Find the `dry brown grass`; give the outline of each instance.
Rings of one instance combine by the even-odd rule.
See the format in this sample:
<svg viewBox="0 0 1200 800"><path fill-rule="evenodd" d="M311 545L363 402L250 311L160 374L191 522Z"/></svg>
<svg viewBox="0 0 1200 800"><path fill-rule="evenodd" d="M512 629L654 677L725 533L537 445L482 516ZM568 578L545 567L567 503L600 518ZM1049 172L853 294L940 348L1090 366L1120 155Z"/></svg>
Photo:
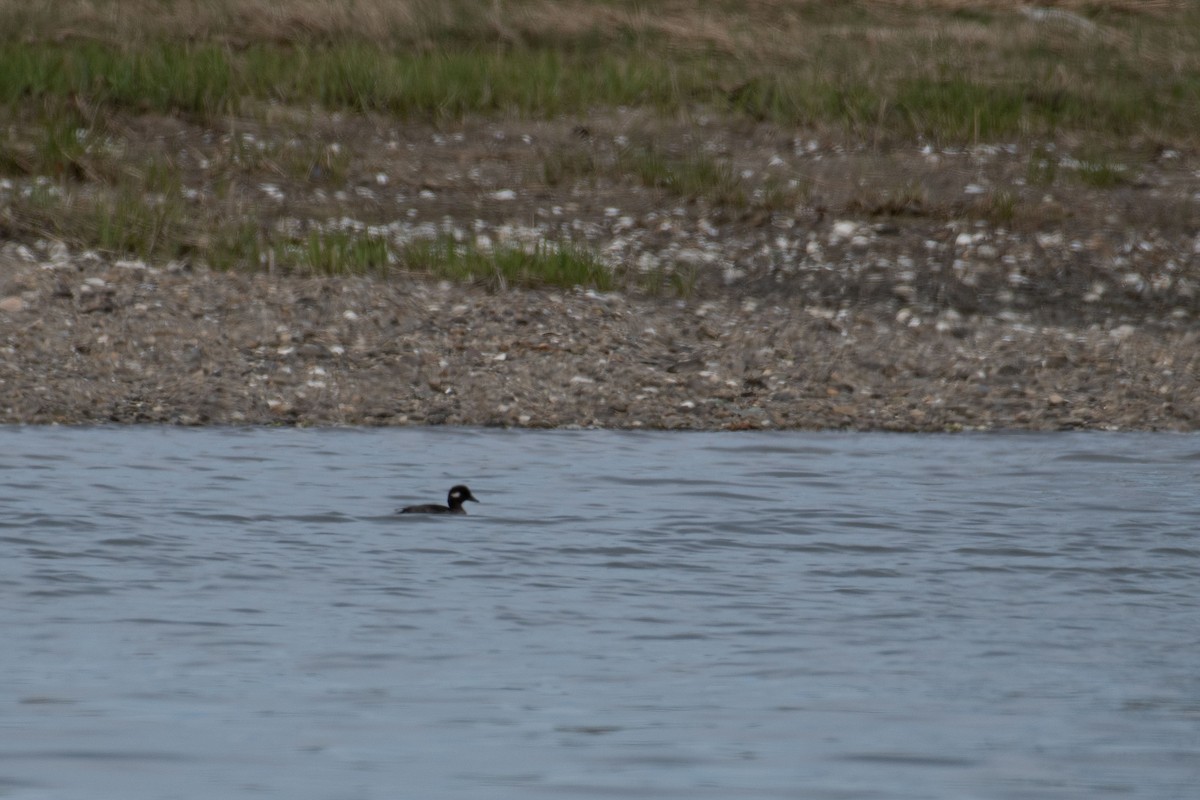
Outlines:
<svg viewBox="0 0 1200 800"><path fill-rule="evenodd" d="M466 3L446 4L416 0L358 0L349 3L336 0L290 0L284 4L265 0L198 0L162 3L157 0L72 0L51 4L30 4L15 0L0 0L0 19L21 21L27 38L96 38L117 43L132 43L153 38L247 41L292 41L297 39L348 38L376 41L423 34L423 28L446 18Z"/></svg>
<svg viewBox="0 0 1200 800"><path fill-rule="evenodd" d="M920 10L982 10L993 11L1018 10L1031 7L1059 9L1078 12L1089 11L1114 11L1133 14L1163 14L1182 10L1187 4L1187 0L1043 0L1033 3L1010 0L868 0L868 4Z"/></svg>
<svg viewBox="0 0 1200 800"><path fill-rule="evenodd" d="M73 0L44 7L15 0L0 0L0 20L9 20L8 30L24 29L26 38L97 39L117 44L153 38L276 42L351 38L363 41L425 43L449 31L500 41L582 36L597 31L634 31L663 35L679 46L716 47L727 51L749 44L748 36L730 33L730 16L756 19L764 10L751 5L744 14L733 15L699 2L664 1L653 8L590 2L555 2L548 0L457 0L450 2L427 0L290 0L284 4L270 0L216 0L164 3L159 0ZM805 2L789 4L804 7Z"/></svg>
<svg viewBox="0 0 1200 800"><path fill-rule="evenodd" d="M665 0L645 5L611 2L536 0L319 0L195 0L167 2L160 0L70 0L45 4L0 0L0 20L9 34L34 39L96 39L116 44L155 38L221 40L235 45L255 41L300 41L347 39L397 44L430 45L449 32L480 40L519 41L626 31L662 36L674 46L712 48L725 52L751 53L767 43L802 40L813 13L843 14L856 6L887 12L941 12L971 10L1015 14L1032 7L1078 12L1107 11L1146 15L1166 15L1185 11L1189 0L1042 0L1036 3L995 0L751 0L737 10L702 0Z"/></svg>

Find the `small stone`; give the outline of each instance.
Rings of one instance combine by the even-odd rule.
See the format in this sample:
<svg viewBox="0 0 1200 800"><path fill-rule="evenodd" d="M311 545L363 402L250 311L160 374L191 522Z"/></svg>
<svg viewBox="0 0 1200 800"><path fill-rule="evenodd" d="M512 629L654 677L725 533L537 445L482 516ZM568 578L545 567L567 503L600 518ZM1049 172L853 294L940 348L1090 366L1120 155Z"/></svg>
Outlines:
<svg viewBox="0 0 1200 800"><path fill-rule="evenodd" d="M856 222L847 220L836 221L832 227L829 239L831 243L836 243L842 240L851 238L856 233L858 226Z"/></svg>
<svg viewBox="0 0 1200 800"><path fill-rule="evenodd" d="M1122 324L1109 331L1109 336L1119 342L1125 341L1136 332L1136 327L1129 324Z"/></svg>
<svg viewBox="0 0 1200 800"><path fill-rule="evenodd" d="M0 311L11 313L19 312L25 309L25 303L19 296L9 296L0 300Z"/></svg>

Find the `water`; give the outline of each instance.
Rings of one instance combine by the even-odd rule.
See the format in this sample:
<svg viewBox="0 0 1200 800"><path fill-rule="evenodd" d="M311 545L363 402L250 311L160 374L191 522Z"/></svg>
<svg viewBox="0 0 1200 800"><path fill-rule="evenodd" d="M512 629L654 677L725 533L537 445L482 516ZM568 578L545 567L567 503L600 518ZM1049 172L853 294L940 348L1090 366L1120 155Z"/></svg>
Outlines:
<svg viewBox="0 0 1200 800"><path fill-rule="evenodd" d="M1200 437L1163 435L933 436L461 431L280 431L0 428L0 797L75 800L162 798L838 798L1193 798L1200 771ZM438 499L461 480L483 501L463 517L394 517L394 506Z"/></svg>

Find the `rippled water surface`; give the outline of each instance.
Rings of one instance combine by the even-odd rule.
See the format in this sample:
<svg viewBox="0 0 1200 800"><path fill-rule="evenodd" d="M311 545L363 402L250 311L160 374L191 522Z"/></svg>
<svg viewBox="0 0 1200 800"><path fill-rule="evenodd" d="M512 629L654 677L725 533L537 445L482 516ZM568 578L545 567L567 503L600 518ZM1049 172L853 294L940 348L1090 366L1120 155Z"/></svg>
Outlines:
<svg viewBox="0 0 1200 800"><path fill-rule="evenodd" d="M1200 437L1157 435L939 436L461 431L279 431L0 428L0 796L19 798L649 798L1195 798L1200 776ZM437 500L461 480L483 501L466 517L395 517L398 504Z"/></svg>

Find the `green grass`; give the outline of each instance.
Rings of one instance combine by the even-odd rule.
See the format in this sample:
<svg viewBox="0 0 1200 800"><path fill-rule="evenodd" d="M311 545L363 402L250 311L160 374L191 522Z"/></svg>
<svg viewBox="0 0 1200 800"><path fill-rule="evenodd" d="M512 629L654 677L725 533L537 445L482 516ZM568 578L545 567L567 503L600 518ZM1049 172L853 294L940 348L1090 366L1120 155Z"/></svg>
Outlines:
<svg viewBox="0 0 1200 800"><path fill-rule="evenodd" d="M272 251L273 263L286 272L324 275L386 273L396 260L392 247L385 238L370 234L341 231L313 231L298 242L274 243Z"/></svg>
<svg viewBox="0 0 1200 800"><path fill-rule="evenodd" d="M236 49L214 42L160 42L122 48L93 42L54 43L10 39L0 50L0 107L14 109L33 100L82 98L97 109L190 114L209 119L248 111L248 101L425 118L456 119L469 114L515 114L539 118L584 113L596 107L636 106L674 115L698 107L781 124L835 124L857 133L883 130L890 136L920 136L950 141L970 141L1072 130L1094 130L1124 137L1149 127L1188 137L1200 126L1200 65L1190 58L1165 71L1154 56L1108 49L1103 56L1051 42L1024 41L984 60L953 39L935 37L918 53L882 53L870 60L858 58L853 40L814 41L817 52L766 63L749 56L702 56L684 51L664 59L660 50L640 43L580 51L552 46L498 48L454 43L428 51L395 50L364 42L335 42L304 47L261 42Z"/></svg>
<svg viewBox="0 0 1200 800"><path fill-rule="evenodd" d="M703 198L715 204L733 207L744 207L748 202L748 193L744 184L731 165L700 152L678 157L669 156L653 148L626 148L620 154L618 160L619 168L633 175L645 186L663 189L676 196L692 199Z"/></svg>
<svg viewBox="0 0 1200 800"><path fill-rule="evenodd" d="M242 221L229 221L222 224L216 224L203 241L203 248L196 255L210 268L223 271L243 270L286 271L287 262L277 264L275 260L276 246L269 242L261 227L254 222Z"/></svg>
<svg viewBox="0 0 1200 800"><path fill-rule="evenodd" d="M496 289L511 287L587 287L609 292L616 287L615 274L584 246L570 243L541 242L530 249L506 246L486 251L445 238L421 240L399 248L384 237L367 232L313 229L300 236L288 236L249 222L227 217L206 217L177 195L145 195L128 187L99 195L85 191L66 195L51 184L40 184L12 199L0 218L0 235L22 238L51 238L82 248L148 260L190 259L221 270L268 270L284 274L322 275L385 274L401 267L438 278L477 283Z"/></svg>
<svg viewBox="0 0 1200 800"><path fill-rule="evenodd" d="M1056 153L1048 151L1045 147L1039 145L1033 148L1026 171L1026 179L1032 185L1043 187L1052 186L1057 178L1059 158Z"/></svg>
<svg viewBox="0 0 1200 800"><path fill-rule="evenodd" d="M184 203L178 195L146 195L139 191L122 190L105 202L88 203L94 234L95 248L117 254L132 254L148 259L163 256L173 257L180 254L180 243L187 238L187 212Z"/></svg>
<svg viewBox="0 0 1200 800"><path fill-rule="evenodd" d="M494 289L513 287L588 287L603 291L613 290L616 282L612 271L586 248L570 243L541 242L531 249L505 245L488 251L457 242L452 238L446 237L432 241L421 241L407 246L401 255L401 262L409 269L449 280L480 283Z"/></svg>
<svg viewBox="0 0 1200 800"><path fill-rule="evenodd" d="M11 119L12 123L0 129L0 174L8 176L36 176L73 179L96 178L89 165L90 155L101 139L100 130L77 109L61 99L52 99L35 111L15 111Z"/></svg>
<svg viewBox="0 0 1200 800"><path fill-rule="evenodd" d="M700 270L694 265L675 264L668 266L660 265L652 270L638 275L635 281L636 287L649 296L654 297L672 296L689 300L695 293L700 281Z"/></svg>
<svg viewBox="0 0 1200 800"><path fill-rule="evenodd" d="M1132 182L1129 168L1115 161L1108 155L1085 152L1077 161L1064 164L1060 156L1039 146L1035 148L1031 154L1026 176L1029 184L1046 187L1054 185L1061 172L1088 186L1100 189L1111 189Z"/></svg>
<svg viewBox="0 0 1200 800"><path fill-rule="evenodd" d="M1080 163L1075 173L1077 178L1086 185L1102 189L1109 189L1128 184L1131 180L1127 168L1103 158L1094 159L1088 158Z"/></svg>
<svg viewBox="0 0 1200 800"><path fill-rule="evenodd" d="M257 44L237 51L212 43L169 43L129 49L86 43L65 46L43 43L7 42L0 50L0 106L13 107L31 98L83 97L102 106L139 112L184 113L211 118L245 111L245 100L272 101L303 107L314 102L327 109L456 119L470 113L508 112L539 116L582 111L594 104L648 104L675 108L684 100L663 63L618 55L593 60L554 51L522 50L504 53L471 49L425 53L394 53L369 44L347 43L308 48Z"/></svg>
<svg viewBox="0 0 1200 800"><path fill-rule="evenodd" d="M982 217L996 224L1011 225L1017 217L1018 207L1018 197L1014 192L1002 189L990 192L981 205L980 212Z"/></svg>
<svg viewBox="0 0 1200 800"><path fill-rule="evenodd" d="M773 211L791 209L811 192L811 187L773 175L766 177L761 186L756 188L738 174L731 163L697 149L680 154L671 154L651 145L625 145L613 155L604 155L581 143L556 147L542 154L540 179L549 187L570 186L577 183L594 185L602 176L613 180L630 179L650 188L659 189L672 196L691 201L703 200L713 205L733 209L751 208Z"/></svg>
<svg viewBox="0 0 1200 800"><path fill-rule="evenodd" d="M186 253L194 228L185 203L178 194L147 194L137 185L127 183L112 187L78 187L65 190L52 185L39 185L12 198L5 209L3 226L8 234L20 238L49 238L118 255L150 259L171 259Z"/></svg>

